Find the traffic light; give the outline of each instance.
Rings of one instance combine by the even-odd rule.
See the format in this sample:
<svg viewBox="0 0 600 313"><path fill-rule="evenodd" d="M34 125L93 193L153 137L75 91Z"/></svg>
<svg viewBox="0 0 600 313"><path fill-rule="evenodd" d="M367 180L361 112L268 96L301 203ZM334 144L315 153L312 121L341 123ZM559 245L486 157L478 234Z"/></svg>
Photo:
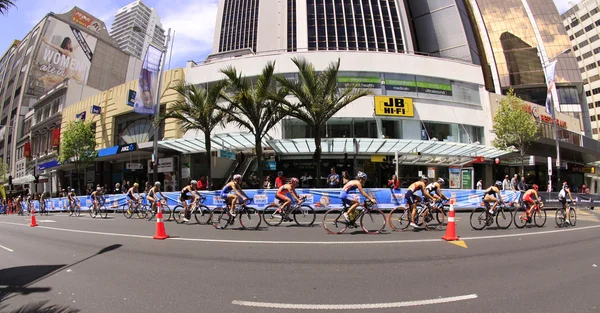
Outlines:
<svg viewBox="0 0 600 313"><path fill-rule="evenodd" d="M12 175L9 175L8 180L9 185L12 185Z"/></svg>
<svg viewBox="0 0 600 313"><path fill-rule="evenodd" d="M34 182L35 184L39 183L39 175L35 175L34 178Z"/></svg>

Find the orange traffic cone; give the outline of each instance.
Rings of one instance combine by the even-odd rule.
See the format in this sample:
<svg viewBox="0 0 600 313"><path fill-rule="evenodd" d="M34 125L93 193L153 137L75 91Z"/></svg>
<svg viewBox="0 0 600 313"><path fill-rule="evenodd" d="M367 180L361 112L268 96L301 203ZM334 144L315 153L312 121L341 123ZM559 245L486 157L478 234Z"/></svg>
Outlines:
<svg viewBox="0 0 600 313"><path fill-rule="evenodd" d="M36 221L35 214L34 216L35 212L35 209L32 209L31 214L31 220L30 227L34 227L38 226L37 222Z"/></svg>
<svg viewBox="0 0 600 313"><path fill-rule="evenodd" d="M447 241L452 241L459 240L459 239L456 235L455 219L455 215L454 206L455 200L451 199L447 226L446 230L446 234L441 238Z"/></svg>
<svg viewBox="0 0 600 313"><path fill-rule="evenodd" d="M158 200L157 202L157 218L156 231L156 235L152 238L159 240L163 240L169 238L169 235L166 234L166 232L163 220L162 210L160 206L160 202Z"/></svg>

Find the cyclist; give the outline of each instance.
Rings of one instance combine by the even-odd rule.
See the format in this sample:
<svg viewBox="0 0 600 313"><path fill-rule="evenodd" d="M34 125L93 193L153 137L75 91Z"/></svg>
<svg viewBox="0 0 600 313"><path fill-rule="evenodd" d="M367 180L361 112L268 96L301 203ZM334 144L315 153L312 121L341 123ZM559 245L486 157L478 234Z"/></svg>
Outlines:
<svg viewBox="0 0 600 313"><path fill-rule="evenodd" d="M139 197L135 196L134 192L139 194L138 189L139 185L138 183L134 183L134 185L130 188L128 190L126 194L126 198L129 204L129 206L130 210L133 206L133 204L138 202L139 201Z"/></svg>
<svg viewBox="0 0 600 313"><path fill-rule="evenodd" d="M22 200L22 196L20 195L16 198L15 203L15 208L16 210L18 215L23 215Z"/></svg>
<svg viewBox="0 0 600 313"><path fill-rule="evenodd" d="M348 205L349 207L348 211L344 213L344 217L347 223L354 219L356 209L360 202L350 197L348 193L357 189L366 199L368 199L375 204L376 200L368 195L363 188L364 183L366 183L368 176L363 172L358 172L355 180L352 180L346 183L342 189L340 196L342 203Z"/></svg>
<svg viewBox="0 0 600 313"><path fill-rule="evenodd" d="M411 212L411 219L410 226L415 228L419 228L417 224L416 226L415 219L417 211L416 204L421 202L422 198L414 194L415 193L420 190L423 197L433 200L435 199L428 192L426 187L429 180L427 177L423 176L419 181L413 183L409 186L405 195L406 203L410 206Z"/></svg>
<svg viewBox="0 0 600 313"><path fill-rule="evenodd" d="M226 203L229 208L229 211L232 216L235 216L235 204L239 202L241 198L243 203L249 198L246 193L242 190L241 186L242 180L242 176L239 174L235 174L230 182L226 184L222 190L220 195L222 199L224 199ZM229 192L233 191L233 193Z"/></svg>
<svg viewBox="0 0 600 313"><path fill-rule="evenodd" d="M530 222L531 220L530 212L531 206L535 204L537 202L541 204L542 204L538 196L538 190L539 188L537 184L533 184L532 189L527 190L524 195L523 198L523 203L524 203L526 207L527 221ZM533 194L535 197L535 202L532 196Z"/></svg>
<svg viewBox="0 0 600 313"><path fill-rule="evenodd" d="M448 198L444 195L442 191L442 187L444 184L444 179L440 177L436 182L430 183L430 184L426 186L427 191L433 198L436 202L442 199L444 200L448 200Z"/></svg>
<svg viewBox="0 0 600 313"><path fill-rule="evenodd" d="M571 202L573 202L573 200L571 194L570 189L566 181L565 181L561 190L558 195L558 199L561 204L562 202L562 205L566 212L565 217L565 223L570 224L569 215L570 208L567 204L567 194Z"/></svg>
<svg viewBox="0 0 600 313"><path fill-rule="evenodd" d="M29 192L26 197L27 209L27 210L30 214L31 206L32 196Z"/></svg>
<svg viewBox="0 0 600 313"><path fill-rule="evenodd" d="M68 197L69 204L71 211L72 212L75 206L76 197L74 188L73 190L72 188L68 194L67 195L67 199Z"/></svg>
<svg viewBox="0 0 600 313"><path fill-rule="evenodd" d="M95 191L94 190L91 194L91 197L93 201L93 210L95 211L97 210L100 203L100 200L102 196L102 188L98 186Z"/></svg>
<svg viewBox="0 0 600 313"><path fill-rule="evenodd" d="M161 183L157 181L154 183L154 187L150 188L147 194L147 199L150 204L153 211L155 210L156 203L157 197L157 192L163 198L161 199L166 199L166 198L160 189Z"/></svg>
<svg viewBox="0 0 600 313"><path fill-rule="evenodd" d="M494 214L494 211L498 203L498 202L503 203L502 197L501 194L500 189L502 186L502 182L500 181L496 181L494 185L485 190L482 201L486 204L488 205L491 203L493 204L489 210L489 214Z"/></svg>
<svg viewBox="0 0 600 313"><path fill-rule="evenodd" d="M44 192L43 191L40 195L39 203L40 207L40 212L45 212L46 210L46 202L45 204L46 197L46 193Z"/></svg>
<svg viewBox="0 0 600 313"><path fill-rule="evenodd" d="M185 186L181 191L181 193L179 199L181 202L184 208L183 215L184 215L183 219L186 223L187 222L189 221L188 216L188 209L187 200L193 200L192 203L196 201L197 197L196 193L194 191L196 190L197 186L197 181L195 180L191 180L189 185Z"/></svg>
<svg viewBox="0 0 600 313"><path fill-rule="evenodd" d="M299 178L291 178L289 183L282 185L278 190L275 197L278 200L282 203L279 208L277 212L285 212L287 208L291 205L292 199L287 196L287 194L291 194L295 201L299 203L303 201L296 192L296 188L299 182Z"/></svg>

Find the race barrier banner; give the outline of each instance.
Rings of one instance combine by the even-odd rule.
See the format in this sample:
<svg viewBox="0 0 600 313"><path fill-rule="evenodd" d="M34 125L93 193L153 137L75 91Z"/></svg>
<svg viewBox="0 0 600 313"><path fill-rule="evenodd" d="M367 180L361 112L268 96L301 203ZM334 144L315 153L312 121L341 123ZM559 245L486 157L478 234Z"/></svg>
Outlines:
<svg viewBox="0 0 600 313"><path fill-rule="evenodd" d="M332 208L341 207L342 203L339 197L341 189L296 189L299 196L306 197L305 204L311 205L316 210L322 210ZM405 204L404 195L407 189L394 189L382 188L378 189L365 189L365 192L375 198L380 209L390 209ZM449 198L454 198L456 202L454 208L459 209L472 209L480 206L484 190L459 190L445 190L444 194ZM279 202L275 199L276 189L268 189L266 190L244 190L252 202L250 206L261 209L270 204ZM105 195L105 207L110 210L122 210L127 203L125 194L113 195ZM204 204L210 208L223 206L224 202L220 195L220 191L203 191L199 193L206 197ZM600 202L600 196L585 194L573 194L573 199L577 201L577 206L591 207ZM62 211L67 210L68 204L67 198L52 198L47 201L47 208L51 211ZM558 207L558 193L539 192L541 199L546 203L546 207ZM502 197L505 202L520 202L521 192L502 191ZM181 203L178 199L181 192L165 192L168 206L173 207ZM90 196L78 196L82 210L87 210L93 204ZM357 191L349 194L361 202L365 200ZM35 208L39 209L39 201L33 201ZM146 204L145 195L141 194L144 204ZM420 191L415 194L420 195ZM25 203L22 208L26 208Z"/></svg>

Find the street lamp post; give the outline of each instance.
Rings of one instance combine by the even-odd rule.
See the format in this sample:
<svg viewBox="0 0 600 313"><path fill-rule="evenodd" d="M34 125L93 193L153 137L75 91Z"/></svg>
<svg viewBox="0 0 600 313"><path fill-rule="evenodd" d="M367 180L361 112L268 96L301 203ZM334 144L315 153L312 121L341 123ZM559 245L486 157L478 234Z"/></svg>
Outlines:
<svg viewBox="0 0 600 313"><path fill-rule="evenodd" d="M160 111L160 91L161 93L163 75L167 52L169 44L171 32L171 28L169 28L165 44L164 42L161 59L161 63L159 68L157 89L155 93L155 99L156 108L154 116L154 129L153 152L152 156L153 170L153 177L152 181L154 182L158 181L158 141L159 137L160 117L159 119ZM138 33L142 33L142 29L138 26L134 26L133 31ZM144 34L148 37L151 37L147 34Z"/></svg>

